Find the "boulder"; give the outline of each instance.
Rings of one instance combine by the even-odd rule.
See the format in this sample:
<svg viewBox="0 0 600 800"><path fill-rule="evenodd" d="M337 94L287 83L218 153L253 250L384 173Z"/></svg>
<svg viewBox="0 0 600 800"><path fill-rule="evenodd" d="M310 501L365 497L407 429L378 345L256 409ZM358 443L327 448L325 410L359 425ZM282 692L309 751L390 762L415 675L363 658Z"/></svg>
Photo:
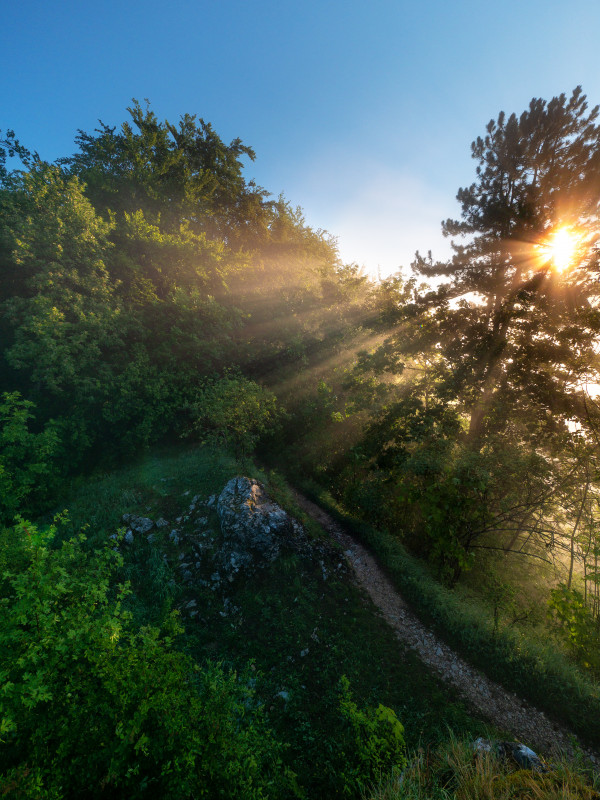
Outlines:
<svg viewBox="0 0 600 800"><path fill-rule="evenodd" d="M154 522L150 518L140 517L130 514L125 514L122 518L123 522L126 522L131 531L146 534L154 527Z"/></svg>
<svg viewBox="0 0 600 800"><path fill-rule="evenodd" d="M238 476L230 480L223 489L217 501L217 510L223 535L223 549L236 557L235 561L242 565L248 565L251 561L272 562L278 557L282 546L291 544L294 538L302 534L302 526L294 520L278 505L272 501L261 484L256 480Z"/></svg>
<svg viewBox="0 0 600 800"><path fill-rule="evenodd" d="M547 768L538 755L524 744L519 742L515 742L498 740L489 740L479 737L474 743L473 748L476 754L490 753L496 755L497 757L514 761L521 769L530 769L537 772L546 772Z"/></svg>

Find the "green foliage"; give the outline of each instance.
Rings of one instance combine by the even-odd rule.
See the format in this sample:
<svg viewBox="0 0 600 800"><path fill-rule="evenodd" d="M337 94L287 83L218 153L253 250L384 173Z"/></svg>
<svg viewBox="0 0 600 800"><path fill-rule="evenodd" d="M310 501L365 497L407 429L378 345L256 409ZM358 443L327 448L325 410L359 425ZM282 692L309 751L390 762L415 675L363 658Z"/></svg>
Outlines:
<svg viewBox="0 0 600 800"><path fill-rule="evenodd" d="M147 626L136 630L123 603L130 590L125 583L110 589L113 572L122 562L122 556L108 548L85 556L81 547L83 536L64 542L58 550L51 547L55 529L41 530L24 521L3 536L16 537L26 561L23 571L5 573L0 632L1 727L3 742L0 758L3 791L25 797L95 797L108 790L115 797L217 797L264 798L290 784L279 763L279 751L255 702L248 675L237 675L211 663L201 668L173 648L173 638L183 630L174 614L167 618L161 628Z"/></svg>
<svg viewBox="0 0 600 800"><path fill-rule="evenodd" d="M250 452L260 436L273 429L283 413L273 393L239 374L230 373L218 379L206 380L197 395L196 401L190 407L194 430L206 441L221 443L232 447L237 457L242 457Z"/></svg>
<svg viewBox="0 0 600 800"><path fill-rule="evenodd" d="M77 140L80 151L70 158L62 159L62 163L88 184L90 196L101 209L133 211L143 207L154 214L162 213L167 224L177 227L184 218L190 219L195 229L232 235L238 227L253 222L260 228L263 215L264 190L244 180L242 173L242 157L254 158L254 152L237 137L227 146L209 124L193 115L184 114L177 125L159 121L148 105L144 108L135 100L129 109L130 121L124 122L119 131L104 124L91 134L80 131Z"/></svg>
<svg viewBox="0 0 600 800"><path fill-rule="evenodd" d="M580 664L591 671L598 677L600 673L600 627L598 619L593 613L581 592L568 586L562 582L556 588L551 590L549 604L549 609L553 614L557 623L560 636L564 639Z"/></svg>
<svg viewBox="0 0 600 800"><path fill-rule="evenodd" d="M351 795L358 790L363 792L383 774L400 770L406 765L404 733L404 729L393 710L380 704L376 709L359 709L352 697L348 679L343 675L339 685L340 697L339 706L344 725L339 733L338 745L347 759L339 776L343 783L343 793Z"/></svg>
<svg viewBox="0 0 600 800"><path fill-rule="evenodd" d="M34 418L33 412L34 404L22 398L18 392L2 393L0 404L0 524L9 524L24 508L26 502L31 507L56 485L57 472L61 469L56 462L60 447L60 439L55 425L48 423L41 432L35 433L29 429Z"/></svg>
<svg viewBox="0 0 600 800"><path fill-rule="evenodd" d="M255 158L252 150L236 138L227 146L206 121L185 114L177 125L159 121L151 110L134 101L129 118L118 130L102 124L94 133L78 133L79 153L50 165L25 151L10 131L0 143L0 305L0 365L9 389L17 389L37 404L44 421L56 418L70 464L75 468L102 455L130 455L166 434L182 432L190 404L198 404L198 384L229 369L267 385L283 364L304 365L350 329L362 311L366 280L355 268L339 265L334 241L324 231L311 229L286 199L268 200L265 191L243 177L244 158ZM245 438L237 423L232 445L241 452L250 448L266 423L264 419ZM8 173L5 154L20 155L24 170ZM271 402L263 395L259 415Z"/></svg>

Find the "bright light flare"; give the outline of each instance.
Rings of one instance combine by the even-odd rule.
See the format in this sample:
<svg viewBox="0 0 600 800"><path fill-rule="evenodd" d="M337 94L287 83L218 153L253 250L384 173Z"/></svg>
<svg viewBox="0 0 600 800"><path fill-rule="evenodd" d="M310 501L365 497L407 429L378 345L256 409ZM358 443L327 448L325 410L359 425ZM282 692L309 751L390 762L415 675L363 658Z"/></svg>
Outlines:
<svg viewBox="0 0 600 800"><path fill-rule="evenodd" d="M574 260L579 241L579 237L569 228L565 226L557 229L550 237L548 243L541 248L552 263L556 272L562 272L570 266Z"/></svg>

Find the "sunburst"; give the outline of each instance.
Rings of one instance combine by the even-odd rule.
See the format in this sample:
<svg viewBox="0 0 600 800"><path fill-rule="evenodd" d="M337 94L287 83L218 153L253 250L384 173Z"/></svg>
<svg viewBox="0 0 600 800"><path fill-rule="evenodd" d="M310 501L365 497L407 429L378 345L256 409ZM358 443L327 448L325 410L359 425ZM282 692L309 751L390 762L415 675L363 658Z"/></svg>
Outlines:
<svg viewBox="0 0 600 800"><path fill-rule="evenodd" d="M554 268L557 272L563 272L571 266L574 260L579 242L579 237L572 229L567 226L561 226L552 233L546 243L540 246L545 256L551 261Z"/></svg>

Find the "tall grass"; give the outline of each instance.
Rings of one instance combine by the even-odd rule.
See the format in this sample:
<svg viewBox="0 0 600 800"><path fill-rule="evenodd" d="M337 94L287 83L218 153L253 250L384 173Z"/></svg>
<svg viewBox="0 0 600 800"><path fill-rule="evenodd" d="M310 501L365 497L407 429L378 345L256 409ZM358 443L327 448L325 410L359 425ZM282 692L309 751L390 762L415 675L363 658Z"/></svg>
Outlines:
<svg viewBox="0 0 600 800"><path fill-rule="evenodd" d="M402 773L389 776L366 795L366 800L539 800L600 800L598 789L599 776L572 764L560 762L550 764L547 772L540 773L518 768L516 764L501 760L489 753L475 756L472 747L450 735L450 739L434 752L420 750L410 759L407 767Z"/></svg>

